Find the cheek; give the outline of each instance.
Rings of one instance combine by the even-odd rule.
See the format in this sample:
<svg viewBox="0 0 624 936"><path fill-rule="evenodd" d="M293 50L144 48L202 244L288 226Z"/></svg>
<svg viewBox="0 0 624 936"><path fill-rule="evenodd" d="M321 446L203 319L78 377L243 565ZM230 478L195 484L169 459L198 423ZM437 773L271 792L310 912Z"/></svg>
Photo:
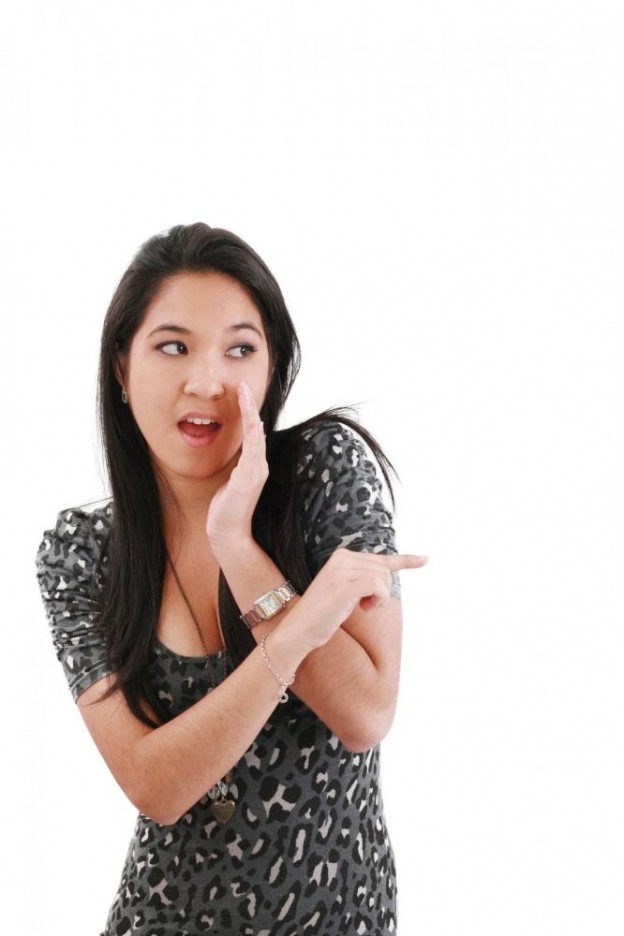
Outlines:
<svg viewBox="0 0 624 936"><path fill-rule="evenodd" d="M252 388L255 401L258 410L260 410L263 404L266 394L267 385L262 384Z"/></svg>
<svg viewBox="0 0 624 936"><path fill-rule="evenodd" d="M273 374L273 370L266 356L261 363L253 373L246 374L244 378L251 390L258 410L262 408Z"/></svg>
<svg viewBox="0 0 624 936"><path fill-rule="evenodd" d="M140 370L137 368L129 373L127 384L131 409L138 426L144 434L151 434L158 431L162 426L163 418L170 409L170 402L167 395L166 386L161 379L155 379L153 375Z"/></svg>
<svg viewBox="0 0 624 936"><path fill-rule="evenodd" d="M270 378L257 383L257 386L252 386L252 390L258 411L260 412L265 401L270 383Z"/></svg>

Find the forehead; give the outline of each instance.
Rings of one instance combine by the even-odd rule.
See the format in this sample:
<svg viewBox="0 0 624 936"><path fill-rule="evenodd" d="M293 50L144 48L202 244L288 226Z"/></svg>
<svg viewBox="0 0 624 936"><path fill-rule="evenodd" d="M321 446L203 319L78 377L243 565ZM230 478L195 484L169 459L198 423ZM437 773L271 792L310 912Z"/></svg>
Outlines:
<svg viewBox="0 0 624 936"><path fill-rule="evenodd" d="M251 322L264 333L262 318L258 308L245 289L238 281L219 271L180 273L165 279L156 295L151 301L138 331L144 332L167 323L179 325L192 329L219 327L226 327L246 321Z"/></svg>

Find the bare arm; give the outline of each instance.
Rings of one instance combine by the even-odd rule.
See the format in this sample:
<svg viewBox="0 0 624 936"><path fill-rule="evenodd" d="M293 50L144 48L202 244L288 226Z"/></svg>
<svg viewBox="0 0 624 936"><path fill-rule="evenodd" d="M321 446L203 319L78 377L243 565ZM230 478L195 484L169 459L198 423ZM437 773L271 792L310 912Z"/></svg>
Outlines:
<svg viewBox="0 0 624 936"><path fill-rule="evenodd" d="M176 718L155 729L143 724L131 713L120 691L104 698L110 677L100 680L82 694L79 700L80 710L94 740L120 786L140 810L162 824L173 823L204 795L206 791L238 761L261 730L277 704L280 687L257 648L223 683ZM340 550L321 571L297 606L275 626L267 641L267 648L273 665L284 678L294 672L308 655L315 656L360 602L385 603L390 600L391 570L418 566L422 563L416 556L367 556Z"/></svg>
<svg viewBox="0 0 624 936"><path fill-rule="evenodd" d="M393 720L398 689L401 645L401 608L398 599L386 600L357 603L327 643L306 657L296 676L295 692L352 751L369 749L386 734ZM240 459L229 480L212 502L207 521L207 533L214 553L240 609L247 611L260 594L283 583L284 575L251 537L251 515L268 474L263 427L252 396L242 384L239 395L243 429L243 446ZM323 587L334 593L344 569L341 564L345 551L339 549L326 576L321 576ZM364 574L377 575L374 557L359 553L348 553L347 564L360 563ZM306 594L307 608L324 603L326 597L314 582ZM254 627L253 635L258 642L265 631L275 626L273 621ZM297 611L295 598L278 617L286 620Z"/></svg>
<svg viewBox="0 0 624 936"><path fill-rule="evenodd" d="M361 608L359 603L326 644L307 655L298 669L293 690L340 739L347 748L353 751L366 750L380 741L390 728L395 710L399 679L401 643L401 607L399 599L390 598L380 607ZM221 550L219 562L239 607L247 609L260 594L283 583L284 575L254 541L232 543L231 551ZM264 632L271 631L296 613L299 599L295 598L276 618L253 627L252 634L258 643ZM335 589L334 578L342 575L341 550L337 552L334 564L318 584L331 593ZM368 574L376 574L367 554L352 553L347 557L349 562L359 562ZM311 605L320 602L320 589L312 584L306 593L306 599Z"/></svg>
<svg viewBox="0 0 624 936"><path fill-rule="evenodd" d="M172 824L196 802L239 760L266 723L278 702L279 686L257 649L218 687L177 717L155 729L140 722L131 712L120 690L104 697L113 677L102 679L85 691L78 700L81 713L96 744L119 785L139 810L162 824ZM301 661L301 653L287 635L273 634L271 652L276 667L293 671Z"/></svg>
<svg viewBox="0 0 624 936"><path fill-rule="evenodd" d="M371 746L388 729L394 705L398 667L400 618L398 602L390 598L391 571L421 566L424 560L412 556L370 555L339 549L332 555L301 598L289 605L288 610L256 631L257 639L270 630L266 648L275 667L285 677L298 670L294 688L352 750ZM221 777L238 762L267 721L277 703L279 687L257 648L229 678L183 713L155 730L143 724L130 712L121 692L105 697L112 676L100 679L79 696L80 710L97 745L122 789L140 810L162 824L174 823ZM247 426L243 455L222 493L214 498L209 523L220 516L232 538L219 536L209 529L209 538L242 608L249 608L259 593L282 582L283 575L250 537L250 517L263 484L263 434ZM72 530L68 532L72 545L67 555L69 577L78 574L83 592L74 592L68 605L68 593L59 589L54 613L58 615L59 631L67 628L66 607L79 631L68 633L68 651L71 655L74 639L90 641L90 617L88 557L77 563ZM250 488L249 466L258 476ZM243 504L242 519L231 514ZM240 483L247 493L240 499Z"/></svg>

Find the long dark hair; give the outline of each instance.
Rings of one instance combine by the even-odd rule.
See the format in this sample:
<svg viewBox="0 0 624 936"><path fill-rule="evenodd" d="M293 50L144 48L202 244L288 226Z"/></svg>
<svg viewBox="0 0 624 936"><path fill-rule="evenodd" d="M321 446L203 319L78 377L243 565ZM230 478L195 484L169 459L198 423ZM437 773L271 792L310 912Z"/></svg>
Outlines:
<svg viewBox="0 0 624 936"><path fill-rule="evenodd" d="M146 676L159 615L167 557L160 497L149 450L129 407L122 400L118 374L119 356L128 351L133 337L164 280L178 273L220 271L241 283L257 306L265 329L273 370L261 413L266 435L269 476L253 516L253 536L300 593L311 581L297 520L295 470L302 432L324 418L338 418L358 431L372 449L388 482L390 465L375 440L343 410L330 410L287 430L276 430L277 420L300 367L300 349L296 333L278 284L261 258L242 240L228 231L199 223L174 228L149 240L142 246L123 275L107 311L102 334L98 399L101 430L113 501L113 520L106 552L108 568L102 595L101 625L106 635L108 656L116 675L115 687L122 690L132 712L146 724L156 725L145 709L145 702L161 721L167 717ZM239 618L240 612L222 573L219 577L219 614L227 650L232 661L237 665L256 644Z"/></svg>

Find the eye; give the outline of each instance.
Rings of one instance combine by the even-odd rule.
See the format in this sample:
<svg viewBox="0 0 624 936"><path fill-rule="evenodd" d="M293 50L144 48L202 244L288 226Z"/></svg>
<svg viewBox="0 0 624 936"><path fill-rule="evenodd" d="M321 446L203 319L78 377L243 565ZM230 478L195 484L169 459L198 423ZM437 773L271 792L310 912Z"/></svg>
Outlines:
<svg viewBox="0 0 624 936"><path fill-rule="evenodd" d="M246 358L255 352L256 348L251 345L246 343L242 343L234 346L227 351L228 356L239 358Z"/></svg>
<svg viewBox="0 0 624 936"><path fill-rule="evenodd" d="M187 353L187 349L184 343L177 341L169 341L157 345L157 350L169 356L175 356L182 355Z"/></svg>

